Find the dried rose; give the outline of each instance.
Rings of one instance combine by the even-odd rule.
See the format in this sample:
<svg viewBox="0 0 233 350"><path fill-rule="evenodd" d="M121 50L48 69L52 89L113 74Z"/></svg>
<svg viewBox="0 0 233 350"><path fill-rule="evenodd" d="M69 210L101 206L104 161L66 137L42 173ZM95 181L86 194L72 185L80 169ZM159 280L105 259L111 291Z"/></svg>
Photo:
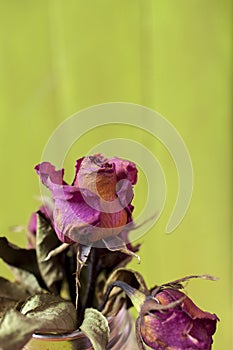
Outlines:
<svg viewBox="0 0 233 350"><path fill-rule="evenodd" d="M172 288L166 288L156 294L153 299L148 299L144 304L141 310L141 314L137 322L140 339L152 349L161 350L165 349L174 350L192 350L197 349L210 350L212 342L213 342L212 337L216 330L217 316L208 312L204 312L195 305L192 300L183 293L176 289ZM141 349L145 349L144 348L141 342ZM161 309L157 308L161 305Z"/></svg>
<svg viewBox="0 0 233 350"><path fill-rule="evenodd" d="M131 203L133 196L133 186L137 180L137 170L134 163L118 158L113 158L107 159L103 155L99 154L78 159L76 163L76 173L73 183L69 186L63 179L64 169L56 171L54 166L47 162L39 164L35 168L42 182L51 192L55 202L53 216L55 230L60 240L67 243L78 242L85 244L98 241L105 238L116 236L124 230L126 224L132 221L132 215L133 207Z"/></svg>
<svg viewBox="0 0 233 350"><path fill-rule="evenodd" d="M123 280L127 270L120 268L115 276L120 279L114 281L114 271L108 281L103 302L100 306L101 311L111 302L111 292L114 287L122 289L129 298L139 314L139 316L136 321L136 334L138 345L140 350L146 350L145 344L151 348L157 350L211 350L212 337L216 330L216 324L219 319L216 315L200 310L184 293L178 290L183 288L182 282L195 278L200 278L210 280L216 280L215 277L208 275L196 275L188 276L172 282L157 287L150 292L146 287L141 275L136 272L131 271L135 276L139 275L137 279L139 286L137 289Z"/></svg>

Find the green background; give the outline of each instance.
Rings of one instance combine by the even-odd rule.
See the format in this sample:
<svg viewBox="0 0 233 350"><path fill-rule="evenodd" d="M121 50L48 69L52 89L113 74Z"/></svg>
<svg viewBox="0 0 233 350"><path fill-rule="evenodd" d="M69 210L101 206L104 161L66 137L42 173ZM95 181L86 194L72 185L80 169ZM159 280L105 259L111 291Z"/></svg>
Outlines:
<svg viewBox="0 0 233 350"><path fill-rule="evenodd" d="M183 138L189 150L193 164L195 181L191 205L184 219L172 235L165 235L165 228L176 198L177 190L177 175L175 167L168 153L160 143L148 135L142 135L141 140L159 159L166 175L168 190L166 204L160 219L154 227L141 241L143 245L140 252L142 262L140 266L133 262L132 266L142 272L150 286L172 280L186 275L207 273L220 277L219 282L193 281L188 285L187 290L197 304L207 310L217 313L220 319L213 349L231 349L232 284L231 263L232 246L231 231L231 158L232 36L232 1L226 0L91 0L46 0L35 1L0 0L0 128L1 198L0 232L18 245L26 245L24 233L12 232L9 228L14 225L26 225L31 212L38 208L39 183L32 167L40 161L43 149L51 134L62 121L79 110L97 104L115 101L131 102L147 106L157 111L173 124ZM80 143L76 157L81 156L90 145L102 140L98 132L86 136ZM135 199L136 211L143 207L144 197L137 193ZM1 275L9 277L9 270L0 262ZM107 127L101 133L103 140L108 139L109 131ZM70 157L66 163L73 168L74 158ZM121 130L120 135L127 135L128 130Z"/></svg>

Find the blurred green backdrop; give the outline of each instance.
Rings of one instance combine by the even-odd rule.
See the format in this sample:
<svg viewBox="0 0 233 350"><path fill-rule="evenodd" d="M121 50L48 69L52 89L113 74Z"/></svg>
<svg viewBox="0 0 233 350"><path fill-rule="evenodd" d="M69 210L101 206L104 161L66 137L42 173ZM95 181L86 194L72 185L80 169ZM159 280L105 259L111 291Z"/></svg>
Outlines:
<svg viewBox="0 0 233 350"><path fill-rule="evenodd" d="M221 318L213 349L231 349L231 321L232 307L231 303L232 287L231 262L232 243L231 234L231 123L232 71L232 1L228 0L76 0L4 1L0 0L0 43L1 47L0 68L0 121L1 201L0 232L17 244L26 245L24 233L11 232L9 227L13 225L26 225L31 212L37 209L38 203L34 196L39 195L38 179L32 167L40 161L43 149L52 132L63 120L81 109L97 104L114 101L125 101L144 105L156 110L168 119L181 134L187 145L193 162L195 181L191 205L183 221L172 235L165 235L165 227L175 201L177 190L177 178L175 166L163 146L147 135L142 135L141 139L158 157L165 172L168 186L168 196L162 216L152 230L142 239L143 245L140 254L143 261L139 267L134 261L131 265L143 273L150 286L193 273L209 273L221 278L218 282L193 281L188 287L188 292L201 307L217 314ZM80 144L79 156L85 152L85 147L99 139L99 134L89 134ZM0 262L1 275L10 276L8 269ZM136 209L142 205L138 193L135 199ZM108 135L108 129L102 131L103 141Z"/></svg>

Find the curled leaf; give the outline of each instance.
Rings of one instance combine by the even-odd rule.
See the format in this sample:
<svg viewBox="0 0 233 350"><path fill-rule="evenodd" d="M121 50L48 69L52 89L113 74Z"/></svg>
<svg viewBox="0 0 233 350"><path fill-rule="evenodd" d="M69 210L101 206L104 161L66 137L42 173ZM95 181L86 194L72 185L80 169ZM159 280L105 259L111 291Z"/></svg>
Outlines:
<svg viewBox="0 0 233 350"><path fill-rule="evenodd" d="M110 293L114 287L117 287L123 290L130 299L132 303L138 312L140 312L140 310L146 299L146 295L142 292L141 291L134 288L128 284L124 282L120 281L115 281L109 286L105 295L104 300L102 305L100 305L99 309L102 310L110 294Z"/></svg>
<svg viewBox="0 0 233 350"><path fill-rule="evenodd" d="M112 283L118 281L125 282L132 287L140 291L146 295L149 295L149 292L145 282L141 274L136 271L124 268L120 268L113 271L113 272L109 277L105 285L104 292L106 294L107 290ZM124 289L118 288L114 288L109 295L104 308L102 311L104 315L116 314L125 302L125 296ZM129 306L132 304L128 305Z"/></svg>
<svg viewBox="0 0 233 350"><path fill-rule="evenodd" d="M109 277L106 284L105 291L103 292L106 292L106 290L110 284L116 281L119 281L126 282L130 285L136 288L149 295L149 291L144 280L144 279L140 273L131 269L121 268L117 268L119 269L114 270L112 274Z"/></svg>
<svg viewBox="0 0 233 350"><path fill-rule="evenodd" d="M80 328L83 332L90 340L93 346L94 350L103 350L107 349L107 346L109 339L110 332L107 319L104 317L102 313L97 310L92 308L89 308L85 310L84 320Z"/></svg>
<svg viewBox="0 0 233 350"><path fill-rule="evenodd" d="M184 282L188 282L193 279L203 279L213 281L217 281L218 279L219 278L208 274L204 274L202 275L189 275L173 281L163 284L164 285L154 287L150 290L152 294L152 296L156 295L158 292L159 291L165 288L171 287L171 288L179 290L184 288L183 284Z"/></svg>

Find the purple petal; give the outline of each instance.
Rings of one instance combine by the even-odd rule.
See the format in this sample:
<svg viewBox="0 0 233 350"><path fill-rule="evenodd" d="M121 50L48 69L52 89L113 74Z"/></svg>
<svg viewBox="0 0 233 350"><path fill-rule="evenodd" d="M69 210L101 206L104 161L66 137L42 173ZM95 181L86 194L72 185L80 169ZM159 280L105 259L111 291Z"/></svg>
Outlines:
<svg viewBox="0 0 233 350"><path fill-rule="evenodd" d="M165 305L170 303L170 302L182 299L185 295L185 299L180 303L179 307L189 316L193 319L198 319L196 318L203 319L218 320L218 317L214 314L209 313L202 310L197 306L193 303L194 302L183 293L178 290L170 288L167 288L167 289L161 292L156 295L156 299L157 297L161 303Z"/></svg>
<svg viewBox="0 0 233 350"><path fill-rule="evenodd" d="M130 161L121 159L117 157L112 157L114 158L110 158L108 161L109 164L115 164L115 167L118 181L122 179L128 179L131 183L132 185L136 184L137 180L137 169L135 163L131 162Z"/></svg>
<svg viewBox="0 0 233 350"><path fill-rule="evenodd" d="M77 160L76 161L75 170L76 168L74 180L73 181L72 186L77 186L78 188L77 177L77 176L79 172L82 162L84 159L84 157L81 158Z"/></svg>
<svg viewBox="0 0 233 350"><path fill-rule="evenodd" d="M175 310L177 311L161 313L155 312L155 317L149 315L145 316L141 325L141 333L145 343L153 349L165 349L169 348L173 349L205 349L205 350L209 349L212 343L212 339L206 330L206 325L199 321L198 322L194 321L194 322L185 314L180 310Z"/></svg>
<svg viewBox="0 0 233 350"><path fill-rule="evenodd" d="M76 173L75 178L73 182L73 185L77 187L88 188L88 189L95 188L96 190L96 178L99 171L106 171L109 167L107 159L102 155L101 154L97 154L93 156L89 156L82 158L78 159L76 162Z"/></svg>
<svg viewBox="0 0 233 350"><path fill-rule="evenodd" d="M99 222L100 211L99 199L96 195L85 189L80 192L80 189L74 186L67 185L63 180L63 176L64 172L63 169L56 171L54 166L49 163L42 163L35 168L41 179L42 183L50 189L53 198L55 202L53 220L54 218L54 228L60 240L67 243L74 241L78 241L78 236L84 234L89 224L89 232L92 225L93 226ZM92 203L92 207L87 204L87 199Z"/></svg>
<svg viewBox="0 0 233 350"><path fill-rule="evenodd" d="M71 186L65 183L63 179L64 169L56 170L52 164L45 162L36 166L35 168L43 184L50 190L55 203L54 213L53 217L54 221L54 227L59 238L64 242L73 241L80 242L81 237L85 242L93 242L109 235L116 235L120 233L125 224L132 221L132 213L133 207L131 203L133 196L132 184L136 183L137 171L135 164L128 161L115 158L116 164L110 158L110 161L101 154L77 159L76 166L76 174L73 182ZM113 205L119 203L117 212L105 212L104 208L109 203ZM118 180L127 180L120 183L117 191L116 186ZM109 229L104 231L103 228Z"/></svg>
<svg viewBox="0 0 233 350"><path fill-rule="evenodd" d="M95 240L95 237L90 237L93 233L94 229L93 228L99 223L100 213L99 211L89 206L84 199L80 191L76 191L73 195L69 200L65 199L63 200L59 198L57 200L55 197L54 222L55 230L60 240L67 243L72 242L80 242L84 243L84 239L87 243ZM99 208L99 202L98 198L93 196L92 201L93 207ZM86 235L85 239L83 236Z"/></svg>
<svg viewBox="0 0 233 350"><path fill-rule="evenodd" d="M129 208L132 200L134 196L133 189L131 183L128 181L123 181L120 185L122 186L119 186L119 182L117 187L117 195L123 208Z"/></svg>
<svg viewBox="0 0 233 350"><path fill-rule="evenodd" d="M44 162L40 164L39 163L36 167L35 165L35 169L41 180L43 184L49 188L50 183L60 185L66 184L65 183L63 180L64 173L64 169L63 169L56 171L54 166L50 163L48 162Z"/></svg>
<svg viewBox="0 0 233 350"><path fill-rule="evenodd" d="M217 316L201 310L183 293L178 290L170 288L167 288L156 294L155 297L161 305L168 305L172 302L180 300L185 296L185 299L181 301L178 305L174 306L167 310L163 310L163 312L153 311L154 316L150 315L142 315L141 328L141 335L143 338L145 343L153 349L161 350L162 349L198 349L207 350L211 349L212 337L216 329Z"/></svg>
<svg viewBox="0 0 233 350"><path fill-rule="evenodd" d="M212 335L215 333L216 329L216 321L207 319L198 319L194 321L193 322L192 327L188 333L187 336L191 339L195 339L198 344L202 345L203 346L199 348L202 349L210 349L213 341L212 340Z"/></svg>
<svg viewBox="0 0 233 350"><path fill-rule="evenodd" d="M191 324L189 318L180 311L177 310L176 312L167 312L163 314L155 312L155 317L148 315L144 316L143 320L141 324L141 333L145 343L153 349L165 349L171 347L182 349L187 349L190 343L186 336L183 336L186 330L190 328Z"/></svg>

